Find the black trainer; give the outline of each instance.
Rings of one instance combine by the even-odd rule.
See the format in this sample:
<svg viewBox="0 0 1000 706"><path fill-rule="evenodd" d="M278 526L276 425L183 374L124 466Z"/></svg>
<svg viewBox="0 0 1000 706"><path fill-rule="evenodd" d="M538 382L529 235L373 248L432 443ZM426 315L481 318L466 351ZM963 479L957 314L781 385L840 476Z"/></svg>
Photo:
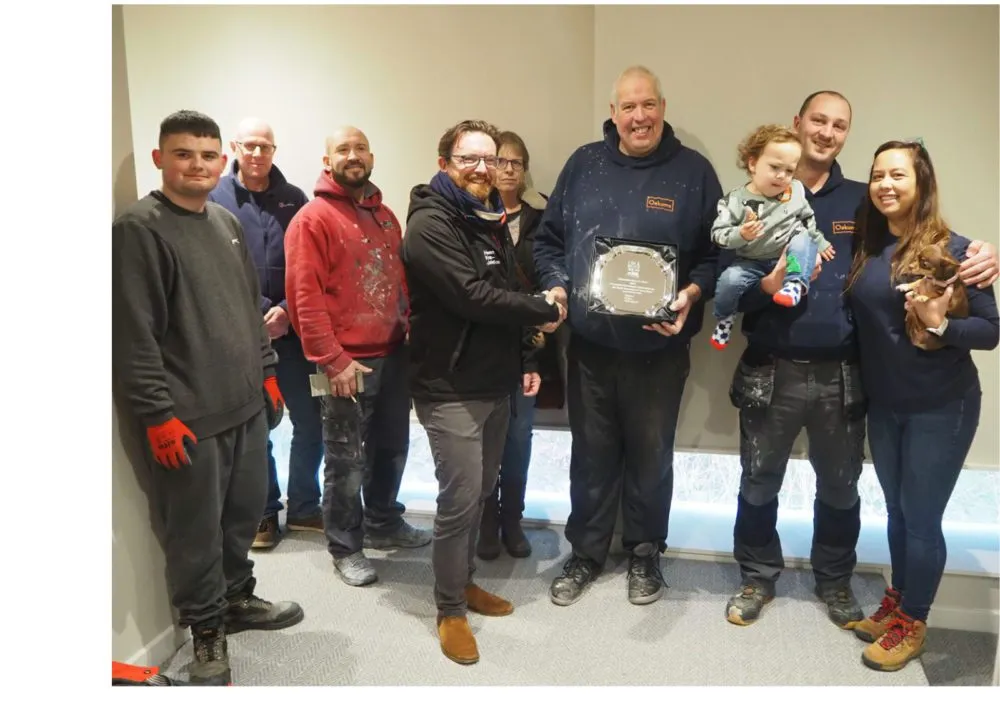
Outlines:
<svg viewBox="0 0 1000 706"><path fill-rule="evenodd" d="M817 584L815 591L816 595L827 604L828 614L831 620L842 629L851 630L866 618L863 611L849 584L845 585L823 585Z"/></svg>
<svg viewBox="0 0 1000 706"><path fill-rule="evenodd" d="M271 603L252 594L241 595L229 600L229 607L225 616L226 631L231 634L237 633L245 630L277 630L286 628L301 622L304 617L304 613L301 607L296 603L288 601L277 603Z"/></svg>
<svg viewBox="0 0 1000 706"><path fill-rule="evenodd" d="M553 581L550 588L550 598L555 605L567 606L576 602L582 595L586 587L593 582L600 573L600 567L594 562L585 558L572 555L564 565L562 574Z"/></svg>
<svg viewBox="0 0 1000 706"><path fill-rule="evenodd" d="M211 622L191 626L195 660L189 668L190 684L209 686L228 686L231 682L231 675L228 652L226 632L221 622L217 619Z"/></svg>
<svg viewBox="0 0 1000 706"><path fill-rule="evenodd" d="M656 601L663 595L665 583L660 566L660 554L654 544L648 542L639 544L633 549L628 570L628 600L632 603L638 605L645 605Z"/></svg>

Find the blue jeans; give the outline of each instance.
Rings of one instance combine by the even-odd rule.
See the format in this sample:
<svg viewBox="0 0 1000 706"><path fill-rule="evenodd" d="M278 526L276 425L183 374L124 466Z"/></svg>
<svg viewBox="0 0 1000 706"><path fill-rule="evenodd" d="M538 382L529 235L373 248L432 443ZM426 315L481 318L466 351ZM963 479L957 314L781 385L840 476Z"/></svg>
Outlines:
<svg viewBox="0 0 1000 706"><path fill-rule="evenodd" d="M510 418L502 458L498 483L499 494L500 516L519 521L523 515L527 478L531 456L533 423L535 415L536 397L526 397L520 389L513 398L515 412Z"/></svg>
<svg viewBox="0 0 1000 706"><path fill-rule="evenodd" d="M982 393L978 385L960 398L929 411L906 413L894 411L872 403L868 412L868 435L876 474L884 493L888 513L887 530L891 561L893 587L903 594L902 611L917 620L926 621L945 567L947 553L942 528L943 515L976 432L980 414Z"/></svg>
<svg viewBox="0 0 1000 706"><path fill-rule="evenodd" d="M759 284L760 280L772 271L778 259L754 260L743 258L736 258L720 275L714 297L714 316L718 319L735 315L741 297L748 291ZM803 286L803 296L808 290L818 250L817 245L803 228L789 242L786 255L787 269L783 284L797 282Z"/></svg>
<svg viewBox="0 0 1000 706"><path fill-rule="evenodd" d="M288 517L300 520L320 513L320 488L318 474L324 451L319 398L312 398L309 377L316 367L306 360L299 339L293 332L271 342L279 358L277 372L278 382L293 427L289 458L288 485ZM272 442L269 437L267 447L269 475L269 488L265 516L275 515L282 509L280 488L278 482Z"/></svg>

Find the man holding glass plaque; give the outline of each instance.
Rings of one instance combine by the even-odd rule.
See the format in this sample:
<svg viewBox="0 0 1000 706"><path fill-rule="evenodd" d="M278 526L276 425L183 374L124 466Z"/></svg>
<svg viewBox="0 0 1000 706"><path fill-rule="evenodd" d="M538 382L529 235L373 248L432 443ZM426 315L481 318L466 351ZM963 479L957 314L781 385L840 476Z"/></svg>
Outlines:
<svg viewBox="0 0 1000 706"><path fill-rule="evenodd" d="M659 558L664 551L673 486L673 444L681 400L690 365L690 340L701 328L705 300L713 295L718 252L709 235L722 189L714 169L704 156L682 145L664 119L665 103L658 78L645 67L630 67L616 79L611 98L611 117L604 125L604 140L586 145L575 152L561 171L536 236L534 253L541 284L568 308L572 333L568 351L568 412L573 441L570 470L572 506L565 533L574 551L550 589L552 602L564 606L575 602L604 567L620 504L623 517L623 546L631 555L628 577L628 599L635 604L653 603L665 589Z"/></svg>

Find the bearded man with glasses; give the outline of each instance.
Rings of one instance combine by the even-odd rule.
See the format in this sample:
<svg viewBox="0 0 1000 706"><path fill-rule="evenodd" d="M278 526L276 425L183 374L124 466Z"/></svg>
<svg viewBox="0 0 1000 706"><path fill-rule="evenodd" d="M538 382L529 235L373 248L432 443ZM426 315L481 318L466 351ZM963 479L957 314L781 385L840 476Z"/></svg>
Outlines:
<svg viewBox="0 0 1000 706"><path fill-rule="evenodd" d="M479 661L478 647L465 615L468 610L492 617L513 613L512 603L481 588L472 581L477 534L485 502L496 484L511 410L511 395L519 388L527 395L537 395L540 382L531 341L537 327L551 331L566 312L550 295L521 292L504 207L495 189L499 130L484 121L464 121L446 131L438 144L438 171L431 180L412 189L402 255L410 290L410 383L416 413L427 434L433 454L439 486L432 552L439 639L444 655L463 665Z"/></svg>

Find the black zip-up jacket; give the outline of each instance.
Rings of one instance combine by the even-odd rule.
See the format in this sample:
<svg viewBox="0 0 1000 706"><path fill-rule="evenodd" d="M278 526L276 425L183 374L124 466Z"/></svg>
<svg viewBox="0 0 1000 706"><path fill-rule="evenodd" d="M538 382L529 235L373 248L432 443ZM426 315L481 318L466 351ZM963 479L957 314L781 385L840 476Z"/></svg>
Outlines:
<svg viewBox="0 0 1000 706"><path fill-rule="evenodd" d="M457 206L425 184L412 189L402 253L410 295L410 376L412 398L427 401L498 399L510 394L519 386L522 373L533 371L530 354L524 344L524 328L558 320L558 308L545 302L543 297L522 292L516 272L513 247L506 229L475 223L466 218Z"/></svg>

